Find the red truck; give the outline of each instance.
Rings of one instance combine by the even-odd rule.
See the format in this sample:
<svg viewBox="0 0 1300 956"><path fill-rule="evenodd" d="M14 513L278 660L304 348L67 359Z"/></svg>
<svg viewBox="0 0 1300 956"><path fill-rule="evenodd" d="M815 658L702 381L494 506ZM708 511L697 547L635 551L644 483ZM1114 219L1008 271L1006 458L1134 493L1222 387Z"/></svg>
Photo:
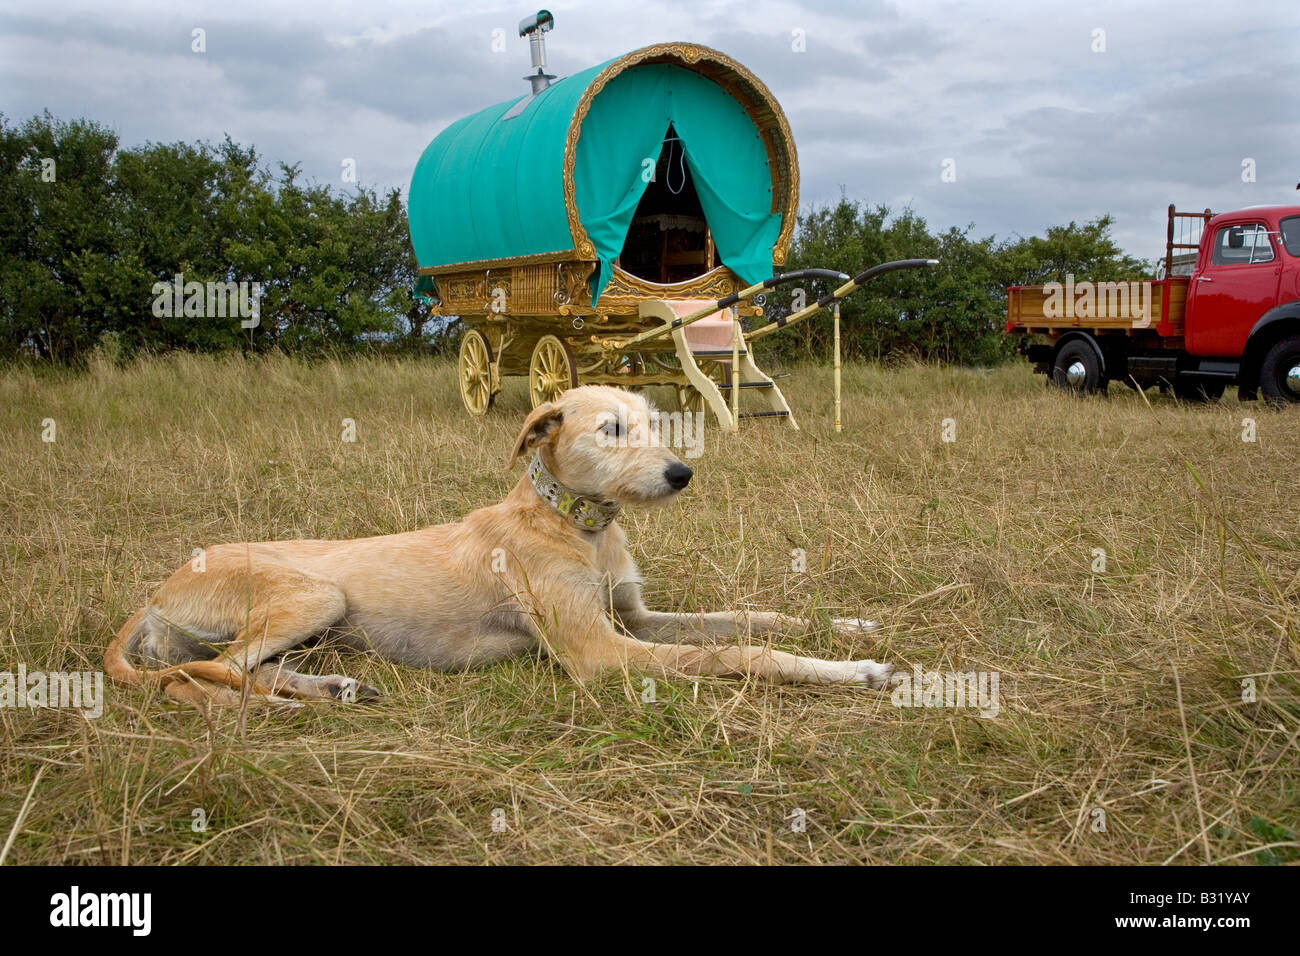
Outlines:
<svg viewBox="0 0 1300 956"><path fill-rule="evenodd" d="M1021 334L1020 351L1059 388L1079 392L1104 391L1113 379L1133 387L1171 389L1183 399L1216 400L1229 385L1237 385L1240 400L1255 399L1258 393L1274 405L1300 402L1300 206L1253 207L1223 214L1178 212L1170 205L1163 278L1146 282L1075 282L1009 288L1006 332ZM1180 219L1203 222L1199 243L1174 242ZM1177 253L1177 249L1196 249L1195 257Z"/></svg>

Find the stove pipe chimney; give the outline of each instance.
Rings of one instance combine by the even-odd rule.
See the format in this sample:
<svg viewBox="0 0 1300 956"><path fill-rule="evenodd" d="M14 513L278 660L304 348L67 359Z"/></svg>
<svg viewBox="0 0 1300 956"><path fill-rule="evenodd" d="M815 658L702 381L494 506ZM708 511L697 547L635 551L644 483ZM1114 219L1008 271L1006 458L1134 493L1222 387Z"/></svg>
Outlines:
<svg viewBox="0 0 1300 956"><path fill-rule="evenodd" d="M524 18L519 24L519 35L528 37L530 42L531 64L537 72L524 77L532 86L532 94L536 95L549 86L555 76L545 72L546 63L544 33L554 29L554 17L548 10L540 10L536 15Z"/></svg>

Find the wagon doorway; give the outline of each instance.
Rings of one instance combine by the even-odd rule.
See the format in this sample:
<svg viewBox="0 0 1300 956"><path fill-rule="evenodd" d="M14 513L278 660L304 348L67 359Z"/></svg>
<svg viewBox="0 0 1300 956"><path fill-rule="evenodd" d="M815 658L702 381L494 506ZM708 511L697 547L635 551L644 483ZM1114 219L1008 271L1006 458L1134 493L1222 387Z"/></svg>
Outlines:
<svg viewBox="0 0 1300 956"><path fill-rule="evenodd" d="M636 209L619 256L616 262L623 270L643 280L660 284L678 283L695 278L713 269L716 263L713 242L682 143L671 124L665 136L654 173Z"/></svg>

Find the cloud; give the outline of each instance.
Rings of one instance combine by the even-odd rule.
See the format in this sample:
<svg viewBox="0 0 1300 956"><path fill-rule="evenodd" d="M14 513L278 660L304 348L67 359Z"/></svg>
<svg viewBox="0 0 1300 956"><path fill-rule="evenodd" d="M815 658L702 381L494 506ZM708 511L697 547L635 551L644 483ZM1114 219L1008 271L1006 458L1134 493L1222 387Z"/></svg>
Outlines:
<svg viewBox="0 0 1300 956"><path fill-rule="evenodd" d="M779 98L797 137L804 204L834 202L840 195L912 208L935 228L974 223L976 234L1033 234L1052 224L1113 213L1117 236L1130 252L1150 258L1161 244L1163 208L1170 200L1190 209L1297 200L1300 94L1280 66L1294 59L1300 18L1287 0L1259 0L1245 19L1234 9L1100 0L1083 5L1046 5L1020 0L992 5L952 0L829 2L702 0L698 3L574 1L548 37L551 70L564 76L650 42L684 40L712 45L748 65ZM60 117L87 116L117 129L125 143L233 137L273 161L301 162L306 176L338 184L342 159L353 158L366 185L404 188L423 147L457 117L526 92L527 46L515 33L520 11L515 5L477 7L412 0L382 0L363 6L330 0L295 7L240 0L220 4L129 0L110 9L88 0L71 0L57 9L0 14L0 108L14 121L48 108ZM191 53L191 30L206 29L207 53ZM956 161L957 182L940 181L943 160ZM1242 183L1241 163L1253 158L1258 181Z"/></svg>

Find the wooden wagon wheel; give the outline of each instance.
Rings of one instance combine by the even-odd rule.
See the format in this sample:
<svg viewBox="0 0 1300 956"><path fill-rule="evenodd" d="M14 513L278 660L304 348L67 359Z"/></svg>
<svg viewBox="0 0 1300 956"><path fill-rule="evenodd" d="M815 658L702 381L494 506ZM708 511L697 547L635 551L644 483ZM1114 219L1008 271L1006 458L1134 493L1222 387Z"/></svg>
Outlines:
<svg viewBox="0 0 1300 956"><path fill-rule="evenodd" d="M679 385L675 387L678 410L697 414L703 411L704 405L703 397L695 387L690 385Z"/></svg>
<svg viewBox="0 0 1300 956"><path fill-rule="evenodd" d="M545 335L536 343L530 362L529 374L530 396L533 408L557 398L567 389L578 386L578 379L575 363L570 349L562 340L553 335Z"/></svg>
<svg viewBox="0 0 1300 956"><path fill-rule="evenodd" d="M477 417L484 415L494 402L495 394L492 389L492 376L491 372L492 354L490 343L482 332L476 329L467 329L463 336L459 354L458 367L460 389L463 401L470 414Z"/></svg>
<svg viewBox="0 0 1300 956"><path fill-rule="evenodd" d="M678 410L695 414L702 414L705 410L705 402L703 396L693 385L684 384L674 386ZM715 361L702 360L698 363L701 370L710 378L720 385L724 384L730 377L727 366Z"/></svg>

